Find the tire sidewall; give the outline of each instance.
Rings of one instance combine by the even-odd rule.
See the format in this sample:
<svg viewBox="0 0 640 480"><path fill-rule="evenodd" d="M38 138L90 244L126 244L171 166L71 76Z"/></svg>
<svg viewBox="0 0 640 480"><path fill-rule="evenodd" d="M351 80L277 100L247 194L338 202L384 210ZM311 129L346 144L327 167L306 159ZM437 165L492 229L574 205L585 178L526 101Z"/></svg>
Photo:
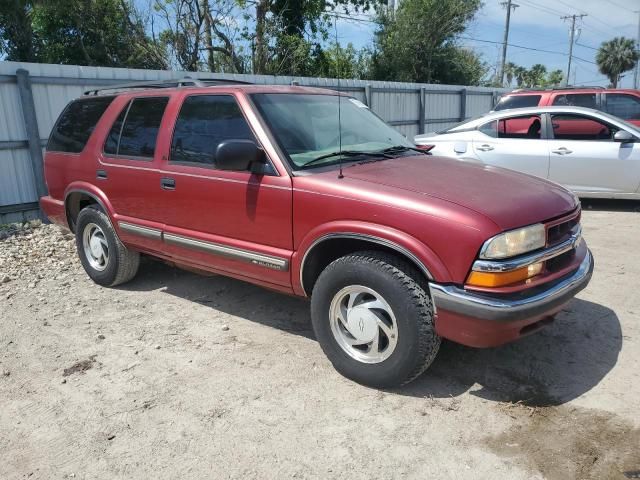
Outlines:
<svg viewBox="0 0 640 480"><path fill-rule="evenodd" d="M338 371L347 377L366 385L385 387L396 385L409 377L421 361L420 348L420 330L419 323L425 314L431 315L431 309L425 311L413 298L407 286L387 271L372 262L338 261L328 267L320 276L314 287L311 302L313 328L317 339L328 357ZM397 345L390 357L379 363L369 364L358 361L352 357L339 346L331 330L329 312L332 300L338 291L349 285L361 285L373 289L385 299L393 311L396 320L398 333Z"/></svg>
<svg viewBox="0 0 640 480"><path fill-rule="evenodd" d="M76 245L79 258L85 271L94 282L104 286L109 286L115 281L118 271L118 240L112 227L110 222L104 213L93 207L86 207L79 213L76 225ZM101 228L107 241L109 252L109 256L106 268L101 271L94 269L90 264L84 251L83 242L83 235L85 227L90 223L94 223Z"/></svg>

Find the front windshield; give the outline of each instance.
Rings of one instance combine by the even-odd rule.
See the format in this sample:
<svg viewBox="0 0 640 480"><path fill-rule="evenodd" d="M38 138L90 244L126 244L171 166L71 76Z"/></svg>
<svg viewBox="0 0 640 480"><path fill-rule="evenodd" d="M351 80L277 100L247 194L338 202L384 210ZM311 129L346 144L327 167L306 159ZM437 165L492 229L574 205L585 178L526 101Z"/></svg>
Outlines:
<svg viewBox="0 0 640 480"><path fill-rule="evenodd" d="M337 163L347 155L336 154L340 152L348 152L349 159L359 159L357 154L361 152L363 157L374 152L379 152L392 147L403 147L412 148L413 146L406 138L375 115L362 103L352 98L325 94L254 94L252 97L258 109L269 126L278 143L287 155L293 168L298 169L324 166ZM340 143L339 112L341 129L341 146Z"/></svg>

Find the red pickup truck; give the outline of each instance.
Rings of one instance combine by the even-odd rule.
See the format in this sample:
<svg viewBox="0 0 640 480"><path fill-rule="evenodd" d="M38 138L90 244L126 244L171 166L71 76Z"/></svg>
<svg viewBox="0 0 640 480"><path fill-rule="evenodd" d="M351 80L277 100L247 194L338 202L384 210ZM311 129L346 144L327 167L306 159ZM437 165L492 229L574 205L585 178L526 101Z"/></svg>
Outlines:
<svg viewBox="0 0 640 480"><path fill-rule="evenodd" d="M446 160L424 154L357 100L333 91L295 86L263 86L218 82L210 85L191 81L121 87L114 95L105 89L93 91L69 104L52 130L45 155L45 175L50 195L41 198L41 206L52 221L75 231L78 255L89 276L100 285L114 286L133 279L142 253L179 265L219 273L286 293L311 298L311 318L317 340L337 370L355 381L379 388L411 382L433 362L442 337L474 347L492 347L519 338L544 326L590 280L594 261L581 236L579 202L574 195L557 184L511 171Z"/></svg>

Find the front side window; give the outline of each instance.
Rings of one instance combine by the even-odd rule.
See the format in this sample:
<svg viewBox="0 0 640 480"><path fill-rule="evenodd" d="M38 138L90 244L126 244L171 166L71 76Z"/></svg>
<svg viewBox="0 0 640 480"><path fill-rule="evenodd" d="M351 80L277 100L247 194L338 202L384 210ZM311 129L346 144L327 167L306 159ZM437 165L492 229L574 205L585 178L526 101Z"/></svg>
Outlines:
<svg viewBox="0 0 640 480"><path fill-rule="evenodd" d="M589 93L587 94L564 94L556 95L553 101L552 105L567 106L576 106L597 109L596 97L596 93Z"/></svg>
<svg viewBox="0 0 640 480"><path fill-rule="evenodd" d="M169 99L168 97L140 97L132 100L122 111L114 123L107 137L104 148L105 153L124 157L128 157L152 159L154 156L157 137L163 114Z"/></svg>
<svg viewBox="0 0 640 480"><path fill-rule="evenodd" d="M640 100L635 95L607 93L606 96L606 106L605 111L613 115L626 120L640 120Z"/></svg>
<svg viewBox="0 0 640 480"><path fill-rule="evenodd" d="M554 139L563 140L605 141L612 141L614 136L618 129L596 119L579 115L567 114L556 114L551 116L551 121Z"/></svg>
<svg viewBox="0 0 640 480"><path fill-rule="evenodd" d="M541 128L542 124L540 115L532 115L530 116L523 116L500 119L498 121L498 138L523 139L541 139Z"/></svg>
<svg viewBox="0 0 640 480"><path fill-rule="evenodd" d="M518 108L522 108L538 106L542 95L511 95L502 97L494 109L495 111Z"/></svg>
<svg viewBox="0 0 640 480"><path fill-rule="evenodd" d="M254 140L254 136L235 99L228 95L193 95L186 98L181 108L176 121L171 147L170 163L194 163L204 165L215 166L215 153L219 144L226 140Z"/></svg>
<svg viewBox="0 0 640 480"><path fill-rule="evenodd" d="M363 158L381 159L390 154L381 152L386 149L392 149L394 154L400 155L414 147L404 136L385 123L360 102L351 98L325 94L253 94L252 98L275 138L288 157L292 168L299 169L335 164L346 157L356 160Z"/></svg>
<svg viewBox="0 0 640 480"><path fill-rule="evenodd" d="M101 117L115 97L111 96L109 97L97 97L83 98L70 103L57 121L51 134L47 146L47 150L52 151L72 153L78 153L83 150L95 127Z"/></svg>

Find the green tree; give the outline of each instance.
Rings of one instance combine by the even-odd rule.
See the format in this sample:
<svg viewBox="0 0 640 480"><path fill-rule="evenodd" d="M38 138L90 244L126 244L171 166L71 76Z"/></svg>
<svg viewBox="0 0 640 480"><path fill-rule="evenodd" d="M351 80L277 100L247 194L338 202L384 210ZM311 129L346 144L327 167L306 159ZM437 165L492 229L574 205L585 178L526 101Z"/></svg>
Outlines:
<svg viewBox="0 0 640 480"><path fill-rule="evenodd" d="M480 0L402 0L396 12L382 12L378 18L379 27L376 36L373 60L373 75L375 79L415 82L469 84L478 84L486 69L476 54L468 50L462 50L458 45L456 40L476 14L481 4Z"/></svg>
<svg viewBox="0 0 640 480"><path fill-rule="evenodd" d="M545 83L547 87L559 87L562 83L564 79L564 75L561 69L557 69L548 73Z"/></svg>
<svg viewBox="0 0 640 480"><path fill-rule="evenodd" d="M25 0L0 0L0 54L6 55L6 60L13 61L18 61L33 62L37 61L39 43L35 37L32 28L33 6L31 1Z"/></svg>
<svg viewBox="0 0 640 480"><path fill-rule="evenodd" d="M2 49L8 60L66 64L91 65L142 68L167 68L163 52L146 34L144 25L125 0L0 0L0 34Z"/></svg>
<svg viewBox="0 0 640 480"><path fill-rule="evenodd" d="M639 54L635 47L635 43L632 39L628 39L623 37L616 37L609 41L603 42L598 50L596 57L596 62L600 72L608 77L613 88L617 88L621 74L634 68L639 58Z"/></svg>

